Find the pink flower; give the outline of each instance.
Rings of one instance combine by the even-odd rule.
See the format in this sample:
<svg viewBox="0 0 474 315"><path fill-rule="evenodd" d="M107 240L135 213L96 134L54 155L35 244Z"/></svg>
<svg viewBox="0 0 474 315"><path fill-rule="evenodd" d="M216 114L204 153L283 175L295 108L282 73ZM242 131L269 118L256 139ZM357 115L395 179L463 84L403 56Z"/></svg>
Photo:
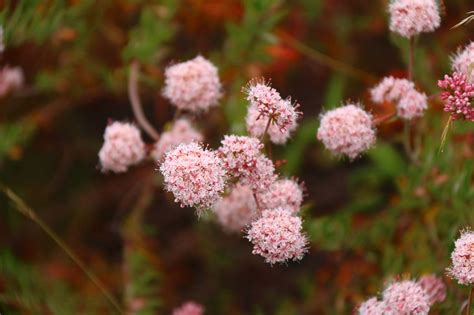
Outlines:
<svg viewBox="0 0 474 315"><path fill-rule="evenodd" d="M462 49L457 52L451 59L452 63L452 70L455 72L462 73L467 76L467 81L474 84L474 42L471 42Z"/></svg>
<svg viewBox="0 0 474 315"><path fill-rule="evenodd" d="M282 179L275 182L270 186L268 190L264 191L258 196L260 204L264 209L285 208L291 210L292 213L295 214L299 212L303 199L303 190L302 185L298 184L295 180L289 179Z"/></svg>
<svg viewBox="0 0 474 315"><path fill-rule="evenodd" d="M204 313L204 308L203 306L192 301L188 301L180 306L179 308L174 309L172 314L175 315L203 315Z"/></svg>
<svg viewBox="0 0 474 315"><path fill-rule="evenodd" d="M413 314L424 315L428 314L430 307L428 296L420 285L414 281L406 280L401 281L390 284L383 292L383 299L386 306L386 311L382 314L393 315L409 315Z"/></svg>
<svg viewBox="0 0 474 315"><path fill-rule="evenodd" d="M466 285L470 285L474 284L474 233L469 230L464 230L459 239L457 239L455 243L455 247L451 255L452 265L448 270L448 275L452 278L457 280L459 284Z"/></svg>
<svg viewBox="0 0 474 315"><path fill-rule="evenodd" d="M218 75L217 69L212 63L201 56L198 56L191 60L173 65L168 67L165 72L165 86L163 90L163 96L170 100L170 102L179 109L186 110L193 112L205 111L212 107L217 105L222 95L221 90L221 84Z"/></svg>
<svg viewBox="0 0 474 315"><path fill-rule="evenodd" d="M361 304L358 309L358 315L380 315L384 314L386 305L383 301L379 301L376 297L372 297Z"/></svg>
<svg viewBox="0 0 474 315"><path fill-rule="evenodd" d="M263 210L261 218L253 222L248 230L246 238L254 244L252 253L260 255L265 258L266 262L272 264L285 262L289 260L301 260L307 250L307 241L306 237L302 232L302 222L300 218L292 215L290 210L282 208Z"/></svg>
<svg viewBox="0 0 474 315"><path fill-rule="evenodd" d="M193 141L200 142L203 140L203 136L201 133L194 129L189 120L183 118L177 120L169 131L163 132L159 140L155 144L151 153L152 157L157 161L161 160L165 153L169 150L173 149L177 146L182 143L189 143Z"/></svg>
<svg viewBox="0 0 474 315"><path fill-rule="evenodd" d="M354 159L374 145L376 138L371 115L363 110L359 105L351 104L329 111L322 115L321 119L320 126L317 132L317 138L322 141L326 148L334 154L339 155L343 154L348 156L351 160Z"/></svg>
<svg viewBox="0 0 474 315"><path fill-rule="evenodd" d="M4 97L9 93L22 87L24 81L23 70L19 67L12 67L6 66L0 70L0 97Z"/></svg>
<svg viewBox="0 0 474 315"><path fill-rule="evenodd" d="M425 291L428 297L429 303L431 305L437 302L443 302L446 297L446 287L444 283L440 278L434 275L430 274L422 276L419 280L418 283Z"/></svg>
<svg viewBox="0 0 474 315"><path fill-rule="evenodd" d="M102 171L112 171L118 173L127 171L130 166L137 164L143 160L145 156L145 145L140 136L140 132L136 126L129 123L114 122L105 128L104 143L99 152L99 157L102 168Z"/></svg>
<svg viewBox="0 0 474 315"><path fill-rule="evenodd" d="M275 168L273 162L265 156L262 153L256 160L255 166L243 175L240 179L241 183L249 186L252 190L256 192L260 192L266 190L269 186L273 184L277 177L275 173Z"/></svg>
<svg viewBox="0 0 474 315"><path fill-rule="evenodd" d="M424 113L428 106L428 99L426 95L417 91L413 89L409 91L401 98L397 105L397 112L398 116L404 119L409 120L416 118L422 117Z"/></svg>
<svg viewBox="0 0 474 315"><path fill-rule="evenodd" d="M436 0L392 0L389 6L390 22L390 30L397 33L402 36L408 38L423 32L432 32L439 27L441 20L438 7Z"/></svg>
<svg viewBox="0 0 474 315"><path fill-rule="evenodd" d="M469 83L465 74L457 72L453 72L452 76L445 75L444 79L438 81L438 86L444 90L441 95L441 98L444 102L444 111L450 113L452 118L456 120L459 119L467 119L474 122L474 107L472 104L474 100L474 84Z"/></svg>
<svg viewBox="0 0 474 315"><path fill-rule="evenodd" d="M257 214L255 200L251 189L247 186L237 183L231 190L229 194L215 203L213 207L213 212L216 214L218 221L224 229L230 232L239 232L256 218Z"/></svg>
<svg viewBox="0 0 474 315"><path fill-rule="evenodd" d="M173 193L176 202L180 203L182 207L187 206L195 206L198 210L198 214L205 208L212 206L219 198L225 187L225 171L220 160L215 152L203 148L195 142L185 144L180 144L174 149L166 153L163 162L159 168L164 177L165 190Z"/></svg>
<svg viewBox="0 0 474 315"><path fill-rule="evenodd" d="M221 142L221 146L218 151L218 153L223 162L224 167L228 173L236 177L246 176L255 169L258 158L262 155L261 150L263 146L259 139L251 137L244 136L226 135Z"/></svg>

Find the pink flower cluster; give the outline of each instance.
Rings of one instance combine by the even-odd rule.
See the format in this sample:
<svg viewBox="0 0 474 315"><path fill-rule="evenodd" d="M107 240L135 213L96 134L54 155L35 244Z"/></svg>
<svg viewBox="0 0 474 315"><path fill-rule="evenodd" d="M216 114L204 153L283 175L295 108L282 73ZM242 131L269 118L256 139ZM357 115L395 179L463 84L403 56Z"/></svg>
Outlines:
<svg viewBox="0 0 474 315"><path fill-rule="evenodd" d="M459 119L467 119L474 122L474 108L473 104L474 100L474 83L469 83L465 74L457 72L453 72L452 76L445 75L444 79L438 81L438 86L446 91L441 92L441 98L444 103L444 111L450 113L452 118L456 120Z"/></svg>
<svg viewBox="0 0 474 315"><path fill-rule="evenodd" d="M446 298L446 286L442 280L438 277L432 274L422 276L418 281L418 284L423 288L428 297L429 303L431 305L437 302L443 302Z"/></svg>
<svg viewBox="0 0 474 315"><path fill-rule="evenodd" d="M203 306L192 301L188 301L182 305L178 308L174 309L172 315L203 315L204 313L204 308Z"/></svg>
<svg viewBox="0 0 474 315"><path fill-rule="evenodd" d="M376 297L372 297L367 300L360 305L358 309L358 314L361 315L380 315L384 314L386 304L382 301L379 301Z"/></svg>
<svg viewBox="0 0 474 315"><path fill-rule="evenodd" d="M375 132L371 115L363 110L359 105L349 104L327 112L321 116L320 126L317 132L317 138L322 141L326 148L336 155L346 154L351 160L354 159L374 145L376 138Z"/></svg>
<svg viewBox="0 0 474 315"><path fill-rule="evenodd" d="M252 253L260 255L265 258L266 262L272 264L279 263L283 263L289 260L301 260L307 250L307 238L302 232L302 219L293 215L291 210L283 208L276 208L262 211L262 216L251 224L246 236L247 239L253 243L254 247Z"/></svg>
<svg viewBox="0 0 474 315"><path fill-rule="evenodd" d="M462 232L460 238L455 241L455 247L451 255L452 265L447 271L449 276L457 280L459 284L466 285L470 285L474 284L474 234L471 230L467 230Z"/></svg>
<svg viewBox="0 0 474 315"><path fill-rule="evenodd" d="M372 100L376 103L382 103L386 101L391 102L396 102L397 112L399 117L409 120L423 116L424 111L427 109L427 98L426 94L416 91L414 82L404 79L399 79L391 76L389 77L385 77L380 83L370 90Z"/></svg>
<svg viewBox="0 0 474 315"><path fill-rule="evenodd" d="M169 150L173 149L177 146L182 143L189 143L193 141L199 142L203 141L203 135L195 129L187 119L182 118L175 121L171 129L171 130L162 133L159 140L155 144L151 153L151 156L157 161L161 160L165 153Z"/></svg>
<svg viewBox="0 0 474 315"><path fill-rule="evenodd" d="M23 71L18 67L12 67L6 66L0 70L0 98L5 96L9 93L22 87L24 80Z"/></svg>
<svg viewBox="0 0 474 315"><path fill-rule="evenodd" d="M291 179L280 179L275 182L265 191L258 195L259 201L261 205L264 209L272 209L280 207L288 209L294 214L298 213L300 209L301 205L303 201L303 190L302 185Z"/></svg>
<svg viewBox="0 0 474 315"><path fill-rule="evenodd" d="M462 73L467 76L467 81L474 83L474 42L471 42L463 48L456 53L452 58L452 70L455 72Z"/></svg>
<svg viewBox="0 0 474 315"><path fill-rule="evenodd" d="M182 207L187 206L193 206L200 210L210 207L219 199L221 193L224 191L226 174L221 161L216 152L202 148L199 144L192 142L191 143L178 145L175 149L167 152L161 165L160 170L164 177L165 188L174 195L176 201L180 203Z"/></svg>
<svg viewBox="0 0 474 315"><path fill-rule="evenodd" d="M173 65L167 68L165 72L165 86L163 90L163 96L170 100L170 102L179 109L194 112L205 111L212 107L217 105L222 95L221 90L221 84L218 75L217 68L209 61L201 56L198 56L191 60Z"/></svg>
<svg viewBox="0 0 474 315"><path fill-rule="evenodd" d="M145 145L140 136L140 132L136 126L129 123L114 122L106 128L104 135L104 143L99 152L99 157L102 168L102 171L112 171L118 173L127 171L130 166L137 164L143 160L146 154Z"/></svg>
<svg viewBox="0 0 474 315"><path fill-rule="evenodd" d="M389 6L390 22L390 30L397 33L402 36L408 38L423 32L432 32L439 27L441 20L438 7L436 0L392 0Z"/></svg>

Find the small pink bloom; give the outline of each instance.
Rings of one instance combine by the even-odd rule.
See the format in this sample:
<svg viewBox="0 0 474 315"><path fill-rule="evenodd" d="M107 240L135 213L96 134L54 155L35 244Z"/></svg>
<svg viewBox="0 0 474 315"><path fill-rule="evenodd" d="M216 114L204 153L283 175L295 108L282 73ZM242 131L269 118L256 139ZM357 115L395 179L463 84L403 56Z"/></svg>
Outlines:
<svg viewBox="0 0 474 315"><path fill-rule="evenodd" d="M251 137L244 136L226 135L221 142L221 146L218 151L218 153L223 162L223 165L227 172L233 176L238 177L246 176L255 169L258 158L262 155L261 150L263 146L259 139Z"/></svg>
<svg viewBox="0 0 474 315"><path fill-rule="evenodd" d="M451 255L452 265L447 271L449 276L454 279L458 281L459 284L466 285L470 285L474 284L474 233L469 230L464 230L459 239L457 239L455 243L455 247Z"/></svg>
<svg viewBox="0 0 474 315"><path fill-rule="evenodd" d="M462 73L466 75L467 79L470 83L474 83L474 42L471 42L460 50L451 58L452 64L452 70L455 72Z"/></svg>
<svg viewBox="0 0 474 315"><path fill-rule="evenodd" d="M192 301L188 301L180 306L179 308L174 309L172 315L203 315L204 313L204 308L203 306Z"/></svg>
<svg viewBox="0 0 474 315"><path fill-rule="evenodd" d="M383 301L379 301L376 297L372 297L361 304L358 309L358 315L383 315L385 311L385 304Z"/></svg>
<svg viewBox="0 0 474 315"><path fill-rule="evenodd" d="M198 56L191 60L173 65L167 68L165 72L165 86L163 90L163 96L170 100L170 102L178 108L183 110L187 110L193 112L205 111L212 107L217 105L222 95L221 90L221 84L218 75L217 68L209 61L201 56Z"/></svg>
<svg viewBox="0 0 474 315"><path fill-rule="evenodd" d="M395 282L389 285L383 292L383 298L386 308L385 312L382 314L393 315L409 315L413 314L424 315L428 314L430 307L428 296L420 285L414 281L404 280L403 281Z"/></svg>
<svg viewBox="0 0 474 315"><path fill-rule="evenodd" d="M426 95L417 91L413 89L409 91L401 98L397 105L397 112L398 116L404 119L409 120L416 118L422 117L424 113L428 106L428 99Z"/></svg>
<svg viewBox="0 0 474 315"><path fill-rule="evenodd" d="M104 143L99 152L99 157L102 168L102 171L112 171L118 173L127 171L130 166L137 164L143 160L145 156L145 145L141 138L139 129L135 125L128 123L114 122L105 128Z"/></svg>
<svg viewBox="0 0 474 315"><path fill-rule="evenodd" d="M291 179L280 179L272 184L268 190L264 191L258 196L260 204L264 209L285 208L291 210L295 214L299 212L303 199L303 190L302 185Z"/></svg>
<svg viewBox="0 0 474 315"><path fill-rule="evenodd" d="M444 90L440 96L444 103L444 111L450 113L452 118L456 120L459 119L467 119L474 122L474 108L473 104L474 100L474 84L467 81L466 74L455 72L451 76L445 75L444 79L438 81L438 86Z"/></svg>
<svg viewBox="0 0 474 315"><path fill-rule="evenodd" d="M438 7L436 0L392 0L389 5L390 23L390 30L397 33L402 36L408 38L423 32L432 32L439 27L441 20Z"/></svg>
<svg viewBox="0 0 474 315"><path fill-rule="evenodd" d="M254 192L259 192L267 190L269 186L273 184L277 177L275 173L275 168L273 162L265 156L262 153L256 160L255 166L243 175L240 179L241 183L249 186Z"/></svg>
<svg viewBox="0 0 474 315"><path fill-rule="evenodd" d="M22 87L23 86L24 78L22 69L19 67L12 67L6 66L0 70L0 98L5 96L9 93Z"/></svg>
<svg viewBox="0 0 474 315"><path fill-rule="evenodd" d="M431 305L437 302L443 302L446 297L446 286L442 280L434 275L431 274L422 276L418 281L418 284L423 288L428 296L429 301L430 305Z"/></svg>

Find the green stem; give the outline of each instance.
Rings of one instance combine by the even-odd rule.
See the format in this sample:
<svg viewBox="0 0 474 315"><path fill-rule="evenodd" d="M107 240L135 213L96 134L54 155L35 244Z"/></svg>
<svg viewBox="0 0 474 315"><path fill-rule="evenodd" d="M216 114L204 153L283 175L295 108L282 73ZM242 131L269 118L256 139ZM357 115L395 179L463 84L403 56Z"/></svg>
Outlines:
<svg viewBox="0 0 474 315"><path fill-rule="evenodd" d="M44 221L37 216L36 212L31 208L17 195L10 189L4 185L0 183L0 190L14 203L15 209L38 225L69 257L84 273L91 281L102 293L111 304L112 304L119 314L124 314L119 304L116 300L100 281L86 266L78 257Z"/></svg>
<svg viewBox="0 0 474 315"><path fill-rule="evenodd" d="M404 122L404 140L403 142L405 151L411 162L416 164L417 162L417 158L415 154L412 149L411 140L411 126L409 121Z"/></svg>

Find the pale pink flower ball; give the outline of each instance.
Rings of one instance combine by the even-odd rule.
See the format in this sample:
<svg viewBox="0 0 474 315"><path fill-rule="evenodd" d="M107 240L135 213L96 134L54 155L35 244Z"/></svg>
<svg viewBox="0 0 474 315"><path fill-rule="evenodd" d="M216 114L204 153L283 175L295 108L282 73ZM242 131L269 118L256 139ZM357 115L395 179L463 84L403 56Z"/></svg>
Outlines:
<svg viewBox="0 0 474 315"><path fill-rule="evenodd" d="M464 230L459 239L457 239L455 243L455 247L451 255L452 265L448 270L448 275L453 278L457 280L459 284L466 285L470 285L474 284L474 233L469 230Z"/></svg>
<svg viewBox="0 0 474 315"><path fill-rule="evenodd" d="M429 303L431 305L437 302L443 302L446 297L446 286L442 280L438 277L434 275L431 274L422 276L418 281L418 284L423 288L428 296Z"/></svg>
<svg viewBox="0 0 474 315"><path fill-rule="evenodd" d="M415 89L415 84L411 81L404 79L395 78L392 76L382 78L381 82L371 89L370 92L372 101L376 103L391 102L397 101L405 94L409 91Z"/></svg>
<svg viewBox="0 0 474 315"><path fill-rule="evenodd" d="M252 223L247 233L246 238L254 244L252 253L260 255L265 258L266 262L272 264L279 263L283 263L289 260L301 260L307 250L307 238L302 232L302 222L301 218L292 215L292 210L281 208L263 210L261 218Z"/></svg>
<svg viewBox="0 0 474 315"><path fill-rule="evenodd" d="M192 301L188 301L180 306L179 308L174 309L172 315L203 315L204 313L204 308L203 306Z"/></svg>
<svg viewBox="0 0 474 315"><path fill-rule="evenodd" d="M104 135L104 142L102 147L99 152L99 157L103 172L112 171L116 173L126 172L130 166L137 164L143 160L146 154L145 145L141 138L139 129L135 125L128 123L114 122L106 127Z"/></svg>
<svg viewBox="0 0 474 315"><path fill-rule="evenodd" d="M252 190L247 186L237 183L231 190L229 194L218 201L213 206L213 211L216 215L218 221L225 230L231 232L238 232L253 221L257 217L256 204Z"/></svg>
<svg viewBox="0 0 474 315"><path fill-rule="evenodd" d="M347 155L351 160L354 159L374 145L376 139L375 130L373 126L372 116L364 110L358 105L349 104L329 111L322 115L319 128L317 132L317 138L322 141L326 148L336 155Z"/></svg>
<svg viewBox="0 0 474 315"><path fill-rule="evenodd" d="M222 165L222 162L214 151L203 149L198 143L193 142L186 144L180 144L174 149L166 153L163 162L159 168L164 177L165 190L173 193L176 202L180 203L182 207L187 206L198 208L198 214L204 209L213 205L219 198L225 187L225 177L226 173Z"/></svg>
<svg viewBox="0 0 474 315"><path fill-rule="evenodd" d="M417 118L422 117L424 113L428 106L428 98L425 93L421 93L413 89L414 90L409 90L406 94L401 97L397 105L397 113L400 118L407 120L411 120Z"/></svg>
<svg viewBox="0 0 474 315"><path fill-rule="evenodd" d="M155 144L151 153L151 156L157 161L161 160L165 153L169 150L173 149L177 146L182 143L189 143L193 141L199 142L203 141L203 135L193 127L189 120L182 118L174 122L171 130L162 133L159 139Z"/></svg>
<svg viewBox="0 0 474 315"><path fill-rule="evenodd" d="M395 282L389 285L383 292L383 300L386 306L386 311L382 314L393 315L410 315L415 314L420 315L424 315L428 314L430 307L428 296L420 285L414 281L408 280L402 280L404 281Z"/></svg>
<svg viewBox="0 0 474 315"><path fill-rule="evenodd" d="M460 50L451 58L452 64L452 68L453 72L457 72L465 74L469 82L474 83L474 42L471 42Z"/></svg>
<svg viewBox="0 0 474 315"><path fill-rule="evenodd" d="M9 93L22 87L24 82L23 70L19 67L12 67L6 66L0 70L0 97L3 97Z"/></svg>
<svg viewBox="0 0 474 315"><path fill-rule="evenodd" d="M301 184L294 180L290 179L280 179L275 182L270 186L268 190L264 191L258 196L260 204L264 209L272 209L280 207L288 209L295 214L299 212L303 199L303 189Z"/></svg>
<svg viewBox="0 0 474 315"><path fill-rule="evenodd" d="M243 175L240 179L241 183L247 185L255 192L259 192L267 190L269 186L273 184L277 177L275 173L275 168L273 162L265 156L262 153L256 160L255 166Z"/></svg>
<svg viewBox="0 0 474 315"><path fill-rule="evenodd" d="M233 176L238 177L246 176L256 168L257 159L262 155L261 150L263 146L259 139L253 137L230 135L226 135L222 141L218 153L223 162L223 165L227 172Z"/></svg>
<svg viewBox="0 0 474 315"><path fill-rule="evenodd" d="M385 304L383 301L379 301L376 297L372 297L361 304L358 309L358 315L383 315L385 310Z"/></svg>
<svg viewBox="0 0 474 315"><path fill-rule="evenodd" d="M440 19L439 9L436 0L392 0L389 6L390 22L390 30L404 37L409 38L415 35L417 35L423 32L432 32L440 26L441 18Z"/></svg>
<svg viewBox="0 0 474 315"><path fill-rule="evenodd" d="M221 90L221 84L218 75L218 70L211 62L201 56L198 56L191 60L170 66L165 71L165 86L163 90L163 96L170 100L170 102L179 109L194 112L205 111L212 107L217 105L219 100L222 95Z"/></svg>

